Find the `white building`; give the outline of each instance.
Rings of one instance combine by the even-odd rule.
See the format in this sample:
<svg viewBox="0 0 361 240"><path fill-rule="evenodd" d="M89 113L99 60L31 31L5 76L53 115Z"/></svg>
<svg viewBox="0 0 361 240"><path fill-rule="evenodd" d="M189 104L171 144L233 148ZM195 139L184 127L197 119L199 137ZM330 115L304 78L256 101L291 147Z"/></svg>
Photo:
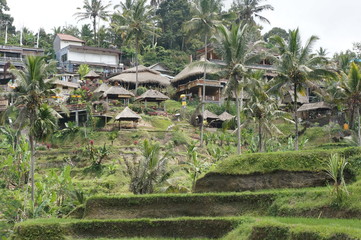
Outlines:
<svg viewBox="0 0 361 240"><path fill-rule="evenodd" d="M121 53L119 50L85 46L84 41L73 36L65 34L57 34L54 41L53 46L59 64L65 71L70 72L76 72L81 64L87 64L92 69L99 73L106 75L119 72L123 66L119 62Z"/></svg>

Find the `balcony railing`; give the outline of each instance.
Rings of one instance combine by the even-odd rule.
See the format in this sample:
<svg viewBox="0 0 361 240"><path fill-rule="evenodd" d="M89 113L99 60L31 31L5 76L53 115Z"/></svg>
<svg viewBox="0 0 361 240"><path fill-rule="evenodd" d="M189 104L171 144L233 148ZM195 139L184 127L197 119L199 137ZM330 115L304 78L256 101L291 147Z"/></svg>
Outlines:
<svg viewBox="0 0 361 240"><path fill-rule="evenodd" d="M23 59L22 58L14 57L0 57L0 62L4 62L7 63L5 62L18 63L23 63Z"/></svg>
<svg viewBox="0 0 361 240"><path fill-rule="evenodd" d="M203 86L205 83L205 86L214 87L218 87L222 88L223 87L220 83L220 81L216 80L209 80L197 79L199 80L192 81L185 84L179 85L178 87L178 91L182 91L190 89L197 86Z"/></svg>

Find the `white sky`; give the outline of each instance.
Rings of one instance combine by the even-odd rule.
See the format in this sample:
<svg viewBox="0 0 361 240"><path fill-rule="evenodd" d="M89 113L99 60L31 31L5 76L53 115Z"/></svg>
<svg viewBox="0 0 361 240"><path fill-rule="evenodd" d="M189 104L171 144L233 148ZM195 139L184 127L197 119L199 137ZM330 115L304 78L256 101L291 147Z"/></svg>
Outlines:
<svg viewBox="0 0 361 240"><path fill-rule="evenodd" d="M331 0L269 0L265 2L273 5L276 11L267 11L261 14L271 21L271 25L262 24L264 28L263 32L270 30L273 27L280 27L287 30L299 27L301 34L305 39L312 35L316 35L321 38L318 42L317 48L321 46L325 48L331 53L338 52L342 50L352 49L352 42L361 41L361 31L359 31L358 26L361 21L361 13L360 15L361 4L361 0L345 0L341 1ZM73 15L77 11L76 8L83 6L83 0L7 0L10 9L10 13L14 18L15 26L19 28L23 26L35 31L41 27L50 32L53 27L63 26L71 24L78 24ZM230 6L232 0L225 0L226 7ZM116 5L121 0L110 0ZM90 21L83 21L79 24L90 23ZM103 1L108 2L109 0Z"/></svg>

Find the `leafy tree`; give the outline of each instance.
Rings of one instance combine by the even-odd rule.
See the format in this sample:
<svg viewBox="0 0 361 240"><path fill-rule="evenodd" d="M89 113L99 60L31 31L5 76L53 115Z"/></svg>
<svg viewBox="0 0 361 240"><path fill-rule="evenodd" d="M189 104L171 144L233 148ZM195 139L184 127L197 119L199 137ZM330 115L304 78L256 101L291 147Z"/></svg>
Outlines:
<svg viewBox="0 0 361 240"><path fill-rule="evenodd" d="M93 31L91 29L90 24L86 24L82 25L80 32L81 39L85 41L86 45L91 46L95 44L94 39L93 40L94 36Z"/></svg>
<svg viewBox="0 0 361 240"><path fill-rule="evenodd" d="M317 87L311 80L320 78L329 75L333 75L320 64L325 60L325 58L312 53L313 46L318 39L316 36L311 36L303 47L298 29L295 30L290 30L288 39L286 40L279 36L275 36L271 37L278 49L280 54L280 59L275 58L278 76L275 79L273 89L278 91L283 88L289 89L293 89L294 112L295 128L295 150L298 150L298 128L297 105L297 92L303 92L306 87L316 88Z"/></svg>
<svg viewBox="0 0 361 240"><path fill-rule="evenodd" d="M50 107L45 104L48 98L53 92L51 89L51 82L44 81L55 71L55 63L53 62L46 64L44 57L36 56L30 56L26 58L24 70L18 70L14 69L10 71L15 75L18 86L16 93L16 99L13 105L7 109L7 113L17 108L19 112L15 122L19 127L20 129L27 128L28 132L30 146L31 158L30 174L31 180L31 198L34 204L34 191L35 151L35 141L44 139L54 130L56 125L55 123L54 112Z"/></svg>
<svg viewBox="0 0 361 240"><path fill-rule="evenodd" d="M103 5L102 0L84 0L83 7L82 7L84 11L75 13L75 15L78 19L79 21L81 20L92 19L93 30L94 36L94 42L96 42L97 38L97 32L96 28L97 24L97 18L101 19L102 20L107 20L109 13L107 10L108 7L110 7L110 4ZM80 10L82 9L78 8L76 9Z"/></svg>
<svg viewBox="0 0 361 240"><path fill-rule="evenodd" d="M241 131L240 114L241 110L240 101L240 92L243 92L243 88L247 85L249 73L247 66L248 65L259 61L259 57L254 53L254 49L257 44L250 42L248 36L249 26L240 24L233 24L230 30L224 25L217 26L216 30L217 30L215 37L212 39L215 43L217 49L224 60L225 66L218 66L223 69L225 77L229 79L226 89L228 96L236 98L236 106L237 112L236 116L237 122L237 151L239 155L241 152Z"/></svg>
<svg viewBox="0 0 361 240"><path fill-rule="evenodd" d="M273 28L269 31L263 35L263 37L264 41L269 42L269 38L272 36L277 35L283 38L283 39L287 39L288 38L288 34L286 30L283 29L278 27L275 27Z"/></svg>
<svg viewBox="0 0 361 240"><path fill-rule="evenodd" d="M350 114L350 126L354 128L354 122L355 116L357 116L358 122L358 143L361 147L361 125L360 127L361 121L360 117L361 97L361 71L358 65L352 62L350 68L348 75L341 73L341 85L340 83L341 91L341 96L345 105L348 106L348 110Z"/></svg>
<svg viewBox="0 0 361 240"><path fill-rule="evenodd" d="M154 28L152 23L153 17L152 12L152 8L146 4L146 0L128 0L124 3L121 3L122 13L118 12L113 16L113 20L114 20L112 24L116 31L122 32L120 34L125 34L125 38L128 43L131 39L135 39L135 47L136 51L135 55L136 77L136 90L138 87L138 55L140 51L140 42L147 35L153 34L153 30Z"/></svg>
<svg viewBox="0 0 361 240"><path fill-rule="evenodd" d="M162 183L166 180L171 176L172 172L167 170L167 164L170 154L169 150L162 153L162 149L159 142L152 142L145 139L143 142L141 150L143 155L142 159L138 162L128 160L124 160L126 166L127 172L130 176L131 180L130 186L130 190L135 194L144 194L153 193L155 185Z"/></svg>
<svg viewBox="0 0 361 240"><path fill-rule="evenodd" d="M333 57L333 60L336 64L338 69L342 71L347 74L349 69L350 69L350 63L354 61L356 57L356 53L349 50L346 50L348 51L337 53L335 53Z"/></svg>
<svg viewBox="0 0 361 240"><path fill-rule="evenodd" d="M260 15L260 13L266 10L270 10L272 11L275 9L269 4L261 5L259 4L265 0L234 0L232 5L231 7L231 11L233 10L237 15L237 22L243 21L249 24L255 25L255 18L256 18L263 22L270 24L269 20L266 18Z"/></svg>
<svg viewBox="0 0 361 240"><path fill-rule="evenodd" d="M221 4L221 0L195 0L192 2L193 18L185 23L184 28L190 33L194 34L195 32L200 34L204 36L205 59L207 58L208 52L207 48L208 46L208 39L213 30L215 25L219 23L218 19L219 19L220 14L222 6ZM203 84L202 96L202 116L204 115L205 95L205 84ZM203 143L204 126L203 121L201 121L200 144L202 147ZM206 65L204 65L204 74L203 79L206 80Z"/></svg>
<svg viewBox="0 0 361 240"><path fill-rule="evenodd" d="M81 64L79 67L78 72L82 80L83 78L84 80L84 76L90 72L90 69L88 65L86 64Z"/></svg>
<svg viewBox="0 0 361 240"><path fill-rule="evenodd" d="M277 127L274 123L275 120L280 119L287 121L290 120L286 117L286 113L280 110L278 110L277 99L272 97L267 92L267 86L264 77L264 72L259 71L252 74L251 78L253 82L250 86L249 92L253 92L252 93L245 109L246 114L257 123L258 127L258 151L263 152L265 147L266 135L272 136L276 134L283 134Z"/></svg>
<svg viewBox="0 0 361 240"><path fill-rule="evenodd" d="M184 43L186 35L182 28L183 24L191 19L191 14L190 3L186 0L165 0L159 5L159 9L156 12L160 19L159 23L162 33L158 39L157 44L167 49L174 49L183 50L185 43Z"/></svg>

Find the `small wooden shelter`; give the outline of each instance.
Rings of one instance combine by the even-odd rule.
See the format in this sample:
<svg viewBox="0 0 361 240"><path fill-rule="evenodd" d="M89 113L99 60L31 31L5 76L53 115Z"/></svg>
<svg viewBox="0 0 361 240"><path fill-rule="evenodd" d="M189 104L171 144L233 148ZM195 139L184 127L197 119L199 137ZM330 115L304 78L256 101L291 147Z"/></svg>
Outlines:
<svg viewBox="0 0 361 240"><path fill-rule="evenodd" d="M332 109L330 105L324 102L317 102L315 103L308 103L304 104L299 108L297 110L297 114L303 119L315 119L324 116L329 113L331 113L331 109Z"/></svg>
<svg viewBox="0 0 361 240"><path fill-rule="evenodd" d="M122 87L114 86L113 86L109 88L104 92L103 97L106 98L107 102L111 99L120 100L124 100L124 104L126 104L127 101L129 105L129 99L135 96L132 92L129 91Z"/></svg>
<svg viewBox="0 0 361 240"><path fill-rule="evenodd" d="M218 116L219 118L222 122L226 121L231 120L236 117L232 115L225 111L226 112L224 112L220 115Z"/></svg>
<svg viewBox="0 0 361 240"><path fill-rule="evenodd" d="M214 126L215 123L219 121L219 116L207 110L205 110L203 114L203 120L206 120L208 124Z"/></svg>
<svg viewBox="0 0 361 240"><path fill-rule="evenodd" d="M115 117L115 120L119 121L119 130L120 128L120 122L123 121L132 121L133 123L133 127L136 128L136 124L138 123L141 118L140 116L133 111L128 107L127 106L124 110Z"/></svg>
<svg viewBox="0 0 361 240"><path fill-rule="evenodd" d="M95 79L101 78L99 77L101 76L94 71L92 70L88 72L84 77L86 79L88 79L92 81Z"/></svg>
<svg viewBox="0 0 361 240"><path fill-rule="evenodd" d="M112 86L107 85L109 84L103 83L98 87L98 88L93 91L96 93L104 93Z"/></svg>
<svg viewBox="0 0 361 240"><path fill-rule="evenodd" d="M147 91L140 96L136 98L136 101L143 101L145 104L146 107L147 103L148 102L154 102L158 103L158 105L162 102L169 100L169 97L160 92L156 90L151 89Z"/></svg>

